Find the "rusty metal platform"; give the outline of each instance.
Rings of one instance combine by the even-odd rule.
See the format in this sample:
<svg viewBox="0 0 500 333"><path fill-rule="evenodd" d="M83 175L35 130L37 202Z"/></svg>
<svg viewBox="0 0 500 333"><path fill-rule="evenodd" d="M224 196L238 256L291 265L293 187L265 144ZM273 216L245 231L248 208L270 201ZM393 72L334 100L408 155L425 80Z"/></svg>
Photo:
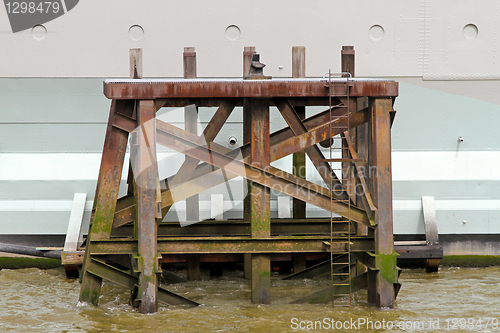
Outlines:
<svg viewBox="0 0 500 333"><path fill-rule="evenodd" d="M393 307L398 288L396 258L393 246L390 128L394 112L392 106L398 93L398 82L352 78L324 79L271 79L262 75L262 65L251 60L252 48L244 51L244 73L250 73L247 79L197 79L194 49L186 48L184 56L185 79L142 79L142 65L139 50L131 50L131 80L105 80L104 95L112 100L82 272L81 301L97 304L103 278L133 290L130 302L144 313L156 312L158 299L170 304L198 305L167 290L168 286L160 286L161 264L176 256L184 256L188 266L188 280L199 279L200 256L223 255L244 256L245 276L251 279L252 303L270 303L270 271L271 255L283 255L293 259L296 270L305 269L307 256L314 254L355 253L359 265L342 285L368 288L368 301L382 307ZM244 219L240 222L217 221L200 223L185 231L170 222L161 222L174 203L185 200L192 220L199 221L197 194L237 177L248 180L248 194L244 200ZM218 107L215 113L200 135L196 131L196 118L185 113L185 130L154 118L160 107L183 107L191 105ZM243 145L237 150L213 143L215 138L236 106L243 106ZM156 152L156 143L185 155L185 161L174 176L159 180ZM353 173L353 183L346 183L344 174L337 175L317 144L328 144L333 137L342 138L344 152L340 160ZM270 219L270 188L294 198L294 219L289 222ZM326 186L317 185L298 172L289 173L271 166L270 162L294 154L294 168L305 166L305 154L309 158ZM338 215L338 220L306 219L305 202ZM277 108L289 127L270 133L269 109L272 105ZM130 163L128 194L118 199L118 193L124 163ZM305 118L305 106L324 106L325 110ZM130 161L124 161L130 138Z"/></svg>

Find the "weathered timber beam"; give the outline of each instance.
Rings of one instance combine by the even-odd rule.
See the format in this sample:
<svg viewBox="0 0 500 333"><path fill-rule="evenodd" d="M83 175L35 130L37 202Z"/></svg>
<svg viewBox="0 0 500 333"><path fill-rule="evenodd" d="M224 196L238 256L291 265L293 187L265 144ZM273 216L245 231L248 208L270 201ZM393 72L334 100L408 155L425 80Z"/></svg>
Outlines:
<svg viewBox="0 0 500 333"><path fill-rule="evenodd" d="M138 278L103 262L99 261L95 259L91 259L87 266L87 270L92 274L126 288L133 291L138 282ZM158 285L158 300L171 305L179 305L198 306L199 304L181 296L173 293Z"/></svg>
<svg viewBox="0 0 500 333"><path fill-rule="evenodd" d="M315 236L310 237L304 236L300 237L296 236L290 237L275 237L264 239L254 239L246 237L194 237L172 238L158 238L158 253L163 254L193 254L216 253L276 253L313 252L330 252L330 246L326 244L330 242L330 236L325 236L321 237ZM123 239L112 239L108 241L100 241L92 242L90 249L93 255L120 254L124 254L137 253L137 242L133 240ZM375 246L372 238L357 238L351 237L351 252L360 252L373 251ZM345 252L346 249L345 238L333 239L333 252Z"/></svg>
<svg viewBox="0 0 500 333"><path fill-rule="evenodd" d="M330 191L320 186L272 167L269 167L264 170L250 165L242 161L236 160L228 157L222 153L217 152L218 145L212 142L210 149L198 145L194 142L197 137L174 126L164 123L157 123L157 127L161 130L157 142L170 148L201 160L220 168L224 168L228 172L242 177L259 184L304 201L329 211L332 210L341 216L348 217L354 221L360 223L370 226L371 224L365 212L357 207L342 201L331 201L330 195ZM176 189L162 194L162 206L173 204L172 196L181 197L185 195Z"/></svg>

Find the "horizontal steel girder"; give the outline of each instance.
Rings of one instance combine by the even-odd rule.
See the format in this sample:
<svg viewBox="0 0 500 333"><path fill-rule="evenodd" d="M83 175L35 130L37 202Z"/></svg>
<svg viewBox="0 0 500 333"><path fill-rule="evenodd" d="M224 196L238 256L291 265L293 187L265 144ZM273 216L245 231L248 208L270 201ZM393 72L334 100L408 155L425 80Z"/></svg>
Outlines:
<svg viewBox="0 0 500 333"><path fill-rule="evenodd" d="M223 168L227 173L231 173L301 200L337 214L368 226L372 226L365 211L346 202L340 201L331 201L329 190L300 178L273 167L267 167L266 170L252 166L245 162L227 157L224 153L224 149L219 149L221 146L211 143L209 148L201 146L196 143L197 136L171 125L157 121L157 128L161 129L161 134L158 134L157 142L170 148L220 168ZM188 197L192 195L190 189L178 190L184 185L181 185L170 191L162 193L162 207L174 204L172 197Z"/></svg>
<svg viewBox="0 0 500 333"><path fill-rule="evenodd" d="M321 237L315 236L295 236L293 237L275 237L263 239L254 239L246 237L193 237L171 238L157 238L158 254L197 254L220 253L283 253L306 252L330 252L330 236L325 236ZM107 241L93 241L89 246L89 250L92 255L121 254L126 254L137 253L137 241L126 239L111 239ZM359 252L374 251L375 246L373 238L351 237L351 252ZM333 239L333 252L346 252L347 239L344 238Z"/></svg>
<svg viewBox="0 0 500 333"><path fill-rule="evenodd" d="M182 227L178 222L161 223L158 227L158 236L163 237L200 236L250 236L250 222L227 220L221 221L203 221ZM355 234L355 226L351 225L350 229L347 221L335 221L332 225L329 218L321 220L317 219L297 220L271 219L271 235L275 236L282 235L326 235L332 233L346 233L350 230ZM129 224L113 230L111 237L133 237L133 225Z"/></svg>
<svg viewBox="0 0 500 333"><path fill-rule="evenodd" d="M151 99L166 98L170 99L183 98L236 98L247 97L251 98L300 97L306 97L311 98L315 97L342 96L360 97L364 96L373 97L396 97L398 93L398 83L393 81L365 80L349 81L349 93L347 93L345 82L333 85L333 89L329 89L327 80L314 79L306 80L283 79L263 80L243 80L239 79L218 81L198 79L192 80L145 80L105 80L104 85L104 95L110 99Z"/></svg>
<svg viewBox="0 0 500 333"><path fill-rule="evenodd" d="M86 265L86 270L90 273L133 291L138 284L138 278L114 267L98 260L91 258ZM158 300L171 305L179 305L198 306L199 304L195 302L171 292L160 286L158 286Z"/></svg>

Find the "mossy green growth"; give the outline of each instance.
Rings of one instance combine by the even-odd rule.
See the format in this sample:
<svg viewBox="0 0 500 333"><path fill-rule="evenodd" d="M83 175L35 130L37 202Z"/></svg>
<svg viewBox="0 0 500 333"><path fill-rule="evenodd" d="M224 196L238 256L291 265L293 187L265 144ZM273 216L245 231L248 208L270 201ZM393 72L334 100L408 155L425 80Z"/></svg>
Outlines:
<svg viewBox="0 0 500 333"><path fill-rule="evenodd" d="M50 269L54 268L61 267L61 260L57 259L43 258L35 258L13 257L0 257L0 269L18 269L29 268Z"/></svg>
<svg viewBox="0 0 500 333"><path fill-rule="evenodd" d="M392 254L375 254L376 260L376 266L379 270L380 274L384 279L390 283L396 283L398 276L398 271L396 267L398 253L394 251Z"/></svg>
<svg viewBox="0 0 500 333"><path fill-rule="evenodd" d="M271 275L269 271L265 271L261 273L260 276L261 279L268 278L270 278Z"/></svg>
<svg viewBox="0 0 500 333"><path fill-rule="evenodd" d="M440 260L440 266L455 267L479 267L500 266L500 256L478 255L456 255L452 256L444 256L444 258Z"/></svg>

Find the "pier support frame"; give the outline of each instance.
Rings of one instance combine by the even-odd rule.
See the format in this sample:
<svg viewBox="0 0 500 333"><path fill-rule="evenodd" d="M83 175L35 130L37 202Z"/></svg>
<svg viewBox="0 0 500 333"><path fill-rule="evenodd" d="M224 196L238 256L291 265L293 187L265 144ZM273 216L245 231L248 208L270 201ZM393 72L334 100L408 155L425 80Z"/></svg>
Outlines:
<svg viewBox="0 0 500 333"><path fill-rule="evenodd" d="M397 82L340 78L335 81L303 79L275 80L265 77L259 80L222 80L200 79L195 81L171 80L113 80L104 82L104 94L112 101L83 267L80 300L97 305L103 278L132 290L132 300L143 313L156 312L157 301L194 306L198 303L167 291L158 278L160 261L181 256L188 264L192 274L209 256L222 255L238 258L246 257L245 272L251 279L251 302L261 304L270 304L270 264L272 256L291 256L298 267L304 265L306 257L312 254L341 254L346 252L346 232L350 235L349 249L365 270L356 270L349 283L357 289L367 286L369 301L381 307L393 308L398 274L392 240L392 203L390 141L390 114L398 89ZM172 222L162 222L168 210L174 203L187 199L238 176L248 180L249 192L244 204L244 219L240 221L210 221L210 226L204 222L183 228ZM338 161L352 163L356 166L355 180L364 190L357 194L343 187L343 176L334 173L317 144L364 125L366 129L346 138L344 143L350 152ZM272 222L270 211L270 189L338 215L336 220L306 219L298 215L292 220ZM183 129L155 118L156 111L162 107L217 107L216 111L200 136L188 126ZM213 141L236 106L243 106L243 144L237 149L228 148ZM293 162L295 166L303 166L307 154L327 186L323 187L305 179L304 175L289 173L271 166L271 162L295 153L305 153ZM187 156L177 174L161 181L164 185L160 191L156 157L156 143ZM131 136L131 145L134 187L126 195L117 199L129 132ZM275 105L289 126L270 134L269 109ZM327 109L305 118L303 109L308 106L323 106ZM328 295L321 293L303 300L327 300ZM345 98L356 99L355 107L346 107ZM365 175L359 170L365 164L369 170ZM356 226L363 226L367 232L360 233ZM247 58L255 49L245 49Z"/></svg>

